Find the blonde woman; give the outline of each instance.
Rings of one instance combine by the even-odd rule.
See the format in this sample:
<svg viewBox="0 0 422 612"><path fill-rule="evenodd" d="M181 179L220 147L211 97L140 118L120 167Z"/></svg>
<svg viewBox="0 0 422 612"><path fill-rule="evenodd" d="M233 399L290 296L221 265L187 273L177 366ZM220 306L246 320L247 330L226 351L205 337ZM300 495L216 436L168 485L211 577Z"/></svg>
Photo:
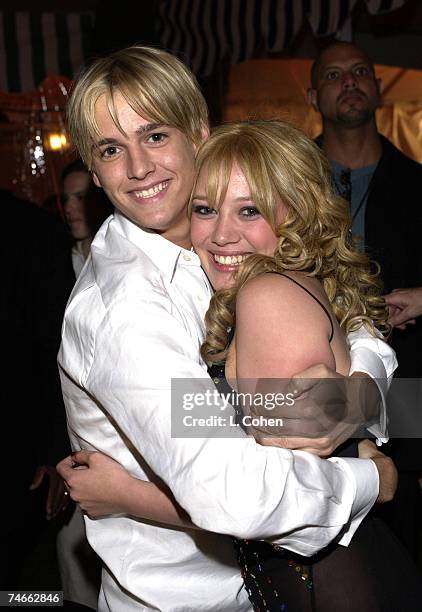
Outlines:
<svg viewBox="0 0 422 612"><path fill-rule="evenodd" d="M197 158L197 176L191 203L191 234L194 247L213 286L218 287L206 316L207 334L201 353L215 379L235 381L239 390L250 391L251 381L258 379L288 379L296 372L320 362L346 375L351 363L345 334L364 325L374 334L386 329L387 315L376 274L371 272L367 256L355 250L351 236L347 204L333 192L327 163L317 146L298 130L284 123L258 121L221 126L202 147ZM373 610L416 609L416 587L420 579L402 547L383 524L370 518L365 521L349 547L332 546L310 560L291 556L287 551L277 551L268 543L252 541L237 542L238 556L250 598L256 610ZM357 455L357 444L351 442L335 454ZM283 446L283 438L267 438L260 443Z"/></svg>
<svg viewBox="0 0 422 612"><path fill-rule="evenodd" d="M217 290L207 315L207 336L201 352L212 373L223 381L230 378L242 392L244 381L260 379L286 379L316 363L323 363L343 374L349 372L350 360L345 334L364 325L374 334L385 327L387 314L379 292L377 278L369 269L367 258L354 250L349 230L349 221L346 205L332 191L327 162L317 147L299 131L285 123L256 121L223 126L214 132L198 153L196 178L191 201L191 234L194 247L212 284ZM296 557L265 542L237 542L239 561L252 605L257 610L316 610L320 611L416 609L417 574L401 547L381 523L368 519L347 549L335 544L312 559ZM173 524L187 524L172 500L159 490L151 495L153 485L136 482L115 462L95 452L89 460L89 467L110 493L107 503L83 482L83 471L71 477L73 494L91 514L123 512ZM345 452L357 456L357 447L352 441ZM284 445L281 438L266 439L262 443ZM86 452L76 453L77 462L87 461ZM360 452L364 457L369 443L362 442ZM148 491L148 503L141 500L143 491Z"/></svg>

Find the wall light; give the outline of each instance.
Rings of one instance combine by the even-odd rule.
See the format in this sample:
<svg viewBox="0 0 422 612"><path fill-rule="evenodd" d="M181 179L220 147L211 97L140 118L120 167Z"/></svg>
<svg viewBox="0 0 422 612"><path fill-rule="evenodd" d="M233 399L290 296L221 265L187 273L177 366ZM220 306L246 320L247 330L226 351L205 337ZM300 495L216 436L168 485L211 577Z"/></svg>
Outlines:
<svg viewBox="0 0 422 612"><path fill-rule="evenodd" d="M65 134L55 133L49 133L47 137L48 141L49 149L52 151L58 151L67 147L68 143L67 139Z"/></svg>

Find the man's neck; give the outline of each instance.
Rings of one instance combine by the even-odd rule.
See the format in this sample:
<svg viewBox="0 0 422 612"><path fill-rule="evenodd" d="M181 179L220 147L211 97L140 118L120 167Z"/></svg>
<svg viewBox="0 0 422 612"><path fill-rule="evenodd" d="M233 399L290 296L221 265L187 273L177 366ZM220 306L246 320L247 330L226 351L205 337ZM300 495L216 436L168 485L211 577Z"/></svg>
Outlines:
<svg viewBox="0 0 422 612"><path fill-rule="evenodd" d="M179 236L173 236L169 239L166 235L165 237L172 242L178 246L183 248L189 251L192 247L192 243L190 237L190 235L186 236L187 235L181 235Z"/></svg>
<svg viewBox="0 0 422 612"><path fill-rule="evenodd" d="M186 212L182 214L180 219L174 221L174 222L170 228L162 232L158 232L165 238L176 245L185 249L190 250L192 246L190 235L190 221L188 217Z"/></svg>
<svg viewBox="0 0 422 612"><path fill-rule="evenodd" d="M329 159L351 169L356 169L365 167L377 163L381 157L382 153L382 143L374 121L358 128L345 128L336 124L324 122L324 129L322 137L322 148Z"/></svg>

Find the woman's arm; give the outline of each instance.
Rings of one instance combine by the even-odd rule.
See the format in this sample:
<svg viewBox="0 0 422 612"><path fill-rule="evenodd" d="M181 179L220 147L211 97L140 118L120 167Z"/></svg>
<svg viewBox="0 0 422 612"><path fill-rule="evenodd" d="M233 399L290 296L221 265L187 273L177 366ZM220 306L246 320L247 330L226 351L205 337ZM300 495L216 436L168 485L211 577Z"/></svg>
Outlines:
<svg viewBox="0 0 422 612"><path fill-rule="evenodd" d="M57 469L67 486L70 496L93 518L115 514L127 514L143 519L175 526L194 528L187 514L177 503L169 490L163 491L153 483L134 478L117 462L111 458L101 453L82 450L65 458L58 464Z"/></svg>
<svg viewBox="0 0 422 612"><path fill-rule="evenodd" d="M331 326L327 315L318 303L301 288L287 278L274 274L266 274L254 278L239 291L236 307L236 366L238 379L257 378L275 378L286 379L316 364L324 364L329 368L335 369L336 362L329 341ZM306 277L301 281L305 285Z"/></svg>
<svg viewBox="0 0 422 612"><path fill-rule="evenodd" d="M239 291L236 312L236 368L238 391L266 398L274 394L285 395L287 399L284 404L274 406L270 403L271 410L265 410L267 400L260 406L250 406L250 411L265 418L282 417L283 421L281 428L255 428L250 431L260 442L292 449L298 448L323 456L331 454L334 441L335 447L349 437L358 425L344 427L344 423L339 424L345 408L345 377L327 378L325 373L336 369L336 362L330 343L331 326L330 321L320 304L289 279L279 275L265 274L251 280ZM288 382L292 375L306 369L310 378L325 377L318 385L309 379L309 393L295 395L291 400L291 393L296 381ZM296 279L322 301L325 297L320 287L314 281L295 274ZM343 366L348 362L346 349L338 340L338 350L342 351ZM308 386L304 380L298 387ZM314 364L323 364L315 369Z"/></svg>

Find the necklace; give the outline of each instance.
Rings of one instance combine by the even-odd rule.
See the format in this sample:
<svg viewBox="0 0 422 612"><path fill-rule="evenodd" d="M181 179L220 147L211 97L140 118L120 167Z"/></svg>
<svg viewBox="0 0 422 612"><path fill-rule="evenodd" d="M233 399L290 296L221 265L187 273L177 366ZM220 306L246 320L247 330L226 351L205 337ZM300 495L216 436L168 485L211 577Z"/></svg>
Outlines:
<svg viewBox="0 0 422 612"><path fill-rule="evenodd" d="M337 192L339 196L347 200L351 207L352 191L351 175L351 171L348 167L347 169L342 171L340 175L340 181L341 187L334 178L334 184ZM365 190L356 208L351 216L352 225L357 217L368 197L372 188L374 175L375 175L376 167L375 167L371 175L371 177Z"/></svg>
<svg viewBox="0 0 422 612"><path fill-rule="evenodd" d="M355 210L352 215L352 223L354 222L358 215L362 207L366 201L369 195L372 183L373 174L364 193L358 204L357 208Z"/></svg>

